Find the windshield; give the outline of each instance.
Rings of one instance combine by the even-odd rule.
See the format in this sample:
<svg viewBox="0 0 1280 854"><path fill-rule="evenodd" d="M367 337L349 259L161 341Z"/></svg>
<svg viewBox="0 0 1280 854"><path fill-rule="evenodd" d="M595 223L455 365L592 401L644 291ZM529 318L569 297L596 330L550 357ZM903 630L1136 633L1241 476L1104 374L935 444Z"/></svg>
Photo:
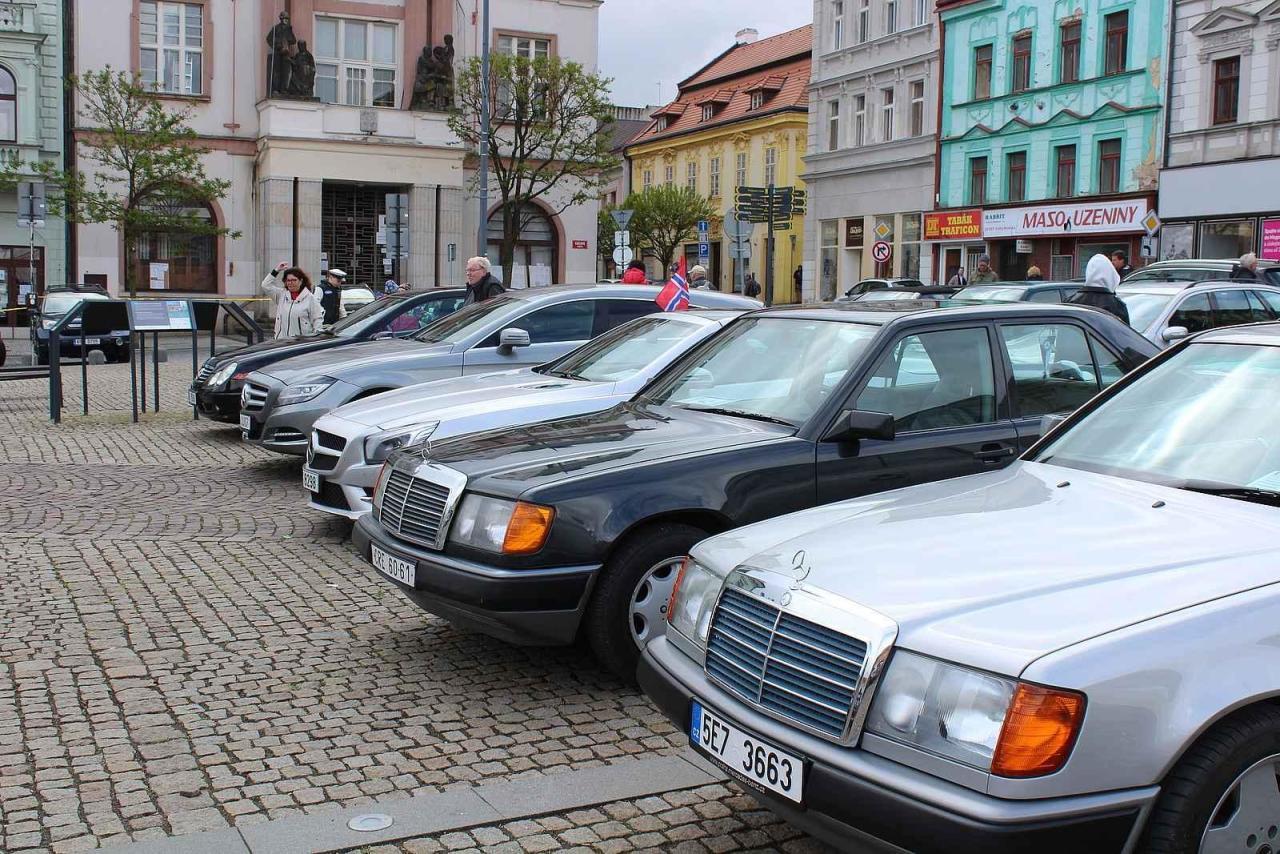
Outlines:
<svg viewBox="0 0 1280 854"><path fill-rule="evenodd" d="M1001 302L1016 302L1022 300L1028 289L1021 287L967 287L955 294L955 299Z"/></svg>
<svg viewBox="0 0 1280 854"><path fill-rule="evenodd" d="M614 382L628 379L704 327L698 324L659 315L653 315L624 324L559 359L538 369L548 375L595 382Z"/></svg>
<svg viewBox="0 0 1280 854"><path fill-rule="evenodd" d="M1125 305L1129 313L1130 325L1133 329L1140 331L1148 329L1157 317L1173 298L1174 294L1138 293L1131 293L1119 292L1118 296Z"/></svg>
<svg viewBox="0 0 1280 854"><path fill-rule="evenodd" d="M402 300L395 298L389 298L368 304L350 312L346 317L340 320L329 328L329 332L340 337L348 338L361 334L371 326L379 322L386 313L395 309L401 304Z"/></svg>
<svg viewBox="0 0 1280 854"><path fill-rule="evenodd" d="M425 343L456 343L464 339L492 316L503 313L512 313L525 302L508 295L501 295L485 301L468 305L430 325L417 334L412 338Z"/></svg>
<svg viewBox="0 0 1280 854"><path fill-rule="evenodd" d="M884 302L895 301L912 300L918 298L920 294L914 291L898 289L890 290L879 290L867 292L856 301L863 302L886 301Z"/></svg>
<svg viewBox="0 0 1280 854"><path fill-rule="evenodd" d="M1237 344L1195 343L1148 372L1138 381L1114 396L1036 455L1039 462L1208 492L1223 488L1280 491L1280 443L1275 442L1275 426L1280 418L1280 348Z"/></svg>
<svg viewBox="0 0 1280 854"><path fill-rule="evenodd" d="M719 411L798 426L809 418L852 369L880 327L868 324L779 317L740 319L710 340L699 352L697 358L652 386L645 396L649 402L691 409Z"/></svg>
<svg viewBox="0 0 1280 854"><path fill-rule="evenodd" d="M43 313L49 315L57 315L66 314L76 305L83 300L104 300L108 298L100 294L87 293L85 294L59 294L47 296L44 304Z"/></svg>

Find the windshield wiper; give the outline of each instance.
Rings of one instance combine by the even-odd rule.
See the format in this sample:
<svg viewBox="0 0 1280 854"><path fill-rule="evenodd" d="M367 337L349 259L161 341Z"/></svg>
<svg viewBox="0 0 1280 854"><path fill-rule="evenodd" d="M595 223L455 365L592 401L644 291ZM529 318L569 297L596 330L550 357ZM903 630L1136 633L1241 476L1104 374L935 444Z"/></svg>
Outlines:
<svg viewBox="0 0 1280 854"><path fill-rule="evenodd" d="M1280 492L1243 486L1218 485L1190 482L1177 487L1183 490L1233 499L1270 506L1280 507Z"/></svg>
<svg viewBox="0 0 1280 854"><path fill-rule="evenodd" d="M727 408L685 406L683 408L704 413L724 415L768 422L794 428L797 426L794 422L768 415Z"/></svg>

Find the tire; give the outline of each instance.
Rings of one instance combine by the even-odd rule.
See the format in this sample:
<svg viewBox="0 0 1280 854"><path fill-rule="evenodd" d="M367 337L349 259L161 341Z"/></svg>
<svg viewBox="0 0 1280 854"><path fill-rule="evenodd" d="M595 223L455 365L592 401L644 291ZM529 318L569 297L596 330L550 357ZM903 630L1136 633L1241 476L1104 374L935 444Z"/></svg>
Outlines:
<svg viewBox="0 0 1280 854"><path fill-rule="evenodd" d="M1280 765L1280 706L1260 706L1243 711L1226 719L1204 734L1187 752L1164 780L1161 793L1147 824L1141 851L1147 854L1197 854L1203 850L1234 850L1254 852L1280 852L1280 787L1273 800L1235 792L1241 778L1253 780L1252 773L1260 774L1263 783L1276 788L1275 767ZM1265 808L1261 825L1254 819L1246 827L1244 810L1235 822L1231 820L1236 810L1261 803ZM1223 848L1201 847L1211 826L1220 835L1240 841Z"/></svg>
<svg viewBox="0 0 1280 854"><path fill-rule="evenodd" d="M37 348L34 350L35 356L35 365L47 365L49 362L49 352L47 349Z"/></svg>
<svg viewBox="0 0 1280 854"><path fill-rule="evenodd" d="M642 582L649 581L645 602L652 606L649 613L655 616L644 624L641 642L646 642L662 633L666 623L654 615L659 611L665 617L666 605L663 589L668 596L678 570L678 563L694 545L709 535L704 529L684 523L664 522L645 527L629 535L604 565L586 612L584 632L587 643L598 660L609 670L628 681L633 680L640 650L633 625L632 603ZM657 570L658 578L648 579L652 570Z"/></svg>

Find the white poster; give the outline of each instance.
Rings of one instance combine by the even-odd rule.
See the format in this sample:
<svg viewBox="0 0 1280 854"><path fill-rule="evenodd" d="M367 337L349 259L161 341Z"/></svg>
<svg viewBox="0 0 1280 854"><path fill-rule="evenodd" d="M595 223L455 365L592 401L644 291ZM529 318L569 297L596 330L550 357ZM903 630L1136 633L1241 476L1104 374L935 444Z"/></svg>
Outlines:
<svg viewBox="0 0 1280 854"><path fill-rule="evenodd" d="M149 287L152 289L167 289L168 285L167 279L170 265L166 262L152 262L149 266Z"/></svg>
<svg viewBox="0 0 1280 854"><path fill-rule="evenodd" d="M529 287L528 268L526 265L518 264L514 264L512 276L511 287L515 289L523 289Z"/></svg>
<svg viewBox="0 0 1280 854"><path fill-rule="evenodd" d="M992 239L1037 236L1062 236L1074 234L1137 232L1146 231L1141 222L1148 210L1147 200L1140 199L1078 204L1053 204L1029 207L990 209L983 210L983 237L988 240Z"/></svg>
<svg viewBox="0 0 1280 854"><path fill-rule="evenodd" d="M533 287L543 287L550 286L552 282L552 275L550 266L534 264L530 268L530 285Z"/></svg>

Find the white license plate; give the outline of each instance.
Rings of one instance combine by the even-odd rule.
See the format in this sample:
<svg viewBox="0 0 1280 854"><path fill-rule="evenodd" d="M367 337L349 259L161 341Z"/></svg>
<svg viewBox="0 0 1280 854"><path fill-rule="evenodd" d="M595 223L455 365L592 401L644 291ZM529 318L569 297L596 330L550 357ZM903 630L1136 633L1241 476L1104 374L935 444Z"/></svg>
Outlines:
<svg viewBox="0 0 1280 854"><path fill-rule="evenodd" d="M747 780L797 803L802 801L804 763L801 759L769 744L694 701L692 705L690 736L692 744L728 769Z"/></svg>
<svg viewBox="0 0 1280 854"><path fill-rule="evenodd" d="M375 545L371 545L372 563L380 572L398 582L410 587L414 586L415 574L415 566L413 562L396 557L385 552Z"/></svg>
<svg viewBox="0 0 1280 854"><path fill-rule="evenodd" d="M187 402L188 406L195 407L197 404L197 396L195 390L188 390L187 395Z"/></svg>
<svg viewBox="0 0 1280 854"><path fill-rule="evenodd" d="M101 339L94 337L88 337L83 339L83 344L87 346L93 346L101 344Z"/></svg>
<svg viewBox="0 0 1280 854"><path fill-rule="evenodd" d="M252 423L251 415L246 414L241 414L239 417L239 423L240 429L246 433L250 431Z"/></svg>
<svg viewBox="0 0 1280 854"><path fill-rule="evenodd" d="M304 489L312 493L319 493L321 490L321 479L319 473L303 468L302 478Z"/></svg>

